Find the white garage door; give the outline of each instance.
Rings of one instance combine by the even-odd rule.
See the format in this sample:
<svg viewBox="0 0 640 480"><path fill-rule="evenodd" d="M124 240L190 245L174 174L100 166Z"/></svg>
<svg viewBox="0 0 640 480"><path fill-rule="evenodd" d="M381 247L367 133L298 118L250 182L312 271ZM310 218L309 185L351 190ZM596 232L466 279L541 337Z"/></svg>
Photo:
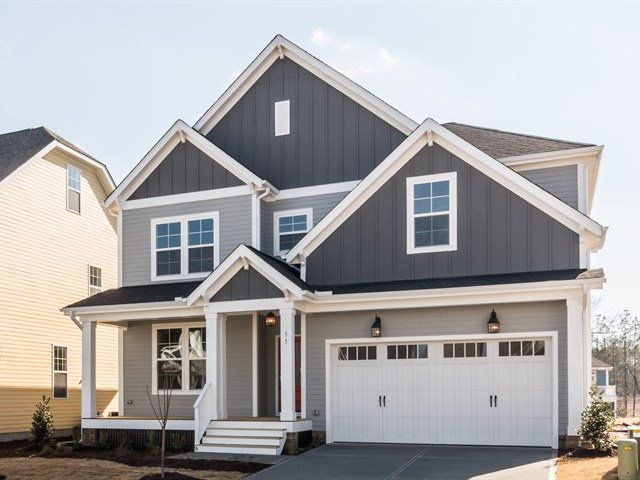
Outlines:
<svg viewBox="0 0 640 480"><path fill-rule="evenodd" d="M505 340L433 342L408 341L379 344L356 344L334 345L331 349L331 427L333 441L358 442L434 443L459 444L552 446L552 371L550 338L523 338Z"/></svg>

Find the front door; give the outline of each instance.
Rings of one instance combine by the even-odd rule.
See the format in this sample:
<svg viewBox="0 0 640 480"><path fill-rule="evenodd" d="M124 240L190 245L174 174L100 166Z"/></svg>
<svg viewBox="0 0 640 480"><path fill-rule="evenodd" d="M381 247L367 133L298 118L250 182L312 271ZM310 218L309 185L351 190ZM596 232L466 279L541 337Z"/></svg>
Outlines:
<svg viewBox="0 0 640 480"><path fill-rule="evenodd" d="M297 413L301 412L301 335L295 335L295 409ZM278 413L280 412L281 396L281 375L280 352L280 336L276 335L276 370L277 374L276 378L277 388L276 409Z"/></svg>

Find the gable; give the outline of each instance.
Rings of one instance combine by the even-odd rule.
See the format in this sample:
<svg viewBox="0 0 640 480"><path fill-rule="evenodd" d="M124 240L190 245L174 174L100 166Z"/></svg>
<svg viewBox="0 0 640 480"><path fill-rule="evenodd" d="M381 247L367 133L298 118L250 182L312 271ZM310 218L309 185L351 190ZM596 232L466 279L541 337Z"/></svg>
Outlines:
<svg viewBox="0 0 640 480"><path fill-rule="evenodd" d="M307 257L306 281L311 284L337 284L435 278L579 268L579 235L436 143L431 147L425 146L387 181ZM406 177L448 172L457 172L457 251L407 254Z"/></svg>
<svg viewBox="0 0 640 480"><path fill-rule="evenodd" d="M186 141L177 143L174 147L161 162L130 196L128 200L132 200L215 189L242 185L244 183L213 159L190 142Z"/></svg>
<svg viewBox="0 0 640 480"><path fill-rule="evenodd" d="M206 136L209 140L246 167L278 188L285 189L363 179L406 138L404 134L311 72L286 56L282 59L276 59L263 75L252 85ZM290 131L289 135L275 136L274 115L274 103L283 100L290 100Z"/></svg>
<svg viewBox="0 0 640 480"><path fill-rule="evenodd" d="M270 298L280 298L284 297L282 291L251 266L247 269L241 268L234 276L211 297L210 302L246 300Z"/></svg>

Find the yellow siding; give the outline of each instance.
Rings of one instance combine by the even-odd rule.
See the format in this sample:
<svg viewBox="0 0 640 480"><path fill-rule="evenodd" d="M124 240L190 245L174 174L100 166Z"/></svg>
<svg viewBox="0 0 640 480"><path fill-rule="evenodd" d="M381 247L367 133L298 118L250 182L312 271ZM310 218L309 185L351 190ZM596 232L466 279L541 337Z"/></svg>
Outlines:
<svg viewBox="0 0 640 480"><path fill-rule="evenodd" d="M88 166L75 162L65 153L52 151L43 159L33 162L0 188L0 434L28 431L35 402L43 395L52 395L52 344L68 346L68 377L69 399L52 399L51 404L56 428L63 430L80 424L81 354L81 332L71 320L60 312L60 308L88 295L88 264L102 268L102 289L112 288L117 285L117 248L116 221L101 206L106 194L97 176ZM118 364L117 328L98 325L97 334L97 385L98 411L117 410ZM81 215L66 211L66 163L72 163L83 171Z"/></svg>

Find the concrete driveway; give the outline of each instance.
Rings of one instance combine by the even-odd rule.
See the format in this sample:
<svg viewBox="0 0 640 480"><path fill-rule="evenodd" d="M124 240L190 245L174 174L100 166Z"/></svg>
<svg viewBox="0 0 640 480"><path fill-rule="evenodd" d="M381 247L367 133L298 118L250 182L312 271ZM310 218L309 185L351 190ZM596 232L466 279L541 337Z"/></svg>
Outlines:
<svg viewBox="0 0 640 480"><path fill-rule="evenodd" d="M423 445L335 444L330 444L309 451L301 455L291 457L250 477L255 480L278 479L334 480L341 479L379 479L480 480L555 480L555 461L556 451L546 448L490 447Z"/></svg>

